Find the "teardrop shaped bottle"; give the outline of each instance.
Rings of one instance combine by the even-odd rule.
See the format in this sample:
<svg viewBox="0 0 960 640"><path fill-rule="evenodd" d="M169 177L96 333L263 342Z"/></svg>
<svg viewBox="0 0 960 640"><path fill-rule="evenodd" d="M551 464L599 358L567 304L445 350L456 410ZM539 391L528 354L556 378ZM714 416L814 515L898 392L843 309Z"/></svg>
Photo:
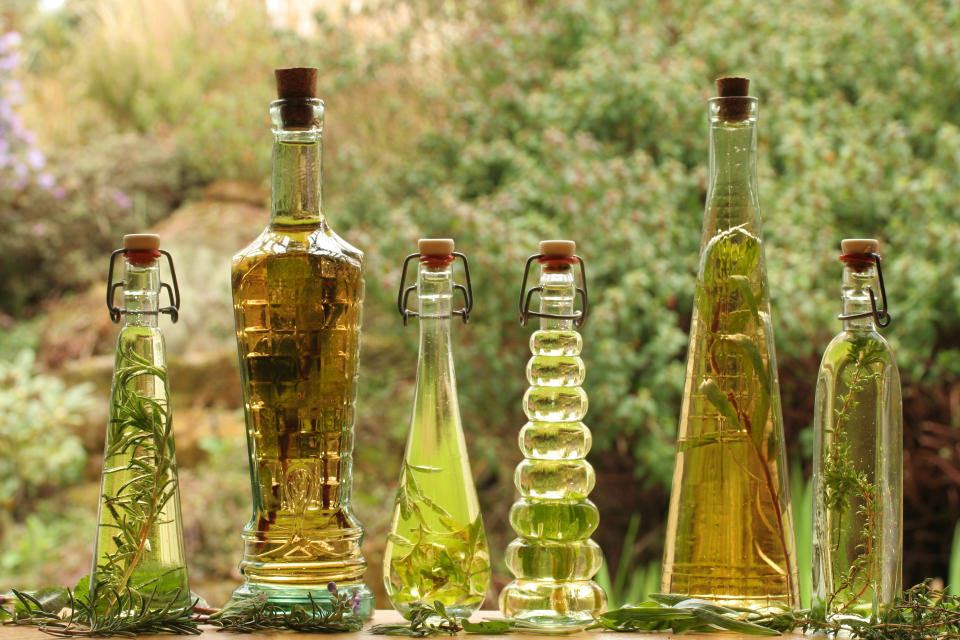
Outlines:
<svg viewBox="0 0 960 640"><path fill-rule="evenodd" d="M158 325L158 315L168 312L176 322L180 297L173 272L173 288L160 280L159 258L167 253L159 250L159 237L151 234L125 235L123 248L112 253L107 298L111 319L125 321L118 337L101 484L98 527L90 585L91 600L100 607L143 613L142 598L149 601L148 611L181 610L192 606L185 556L164 339ZM123 256L123 281L112 283L116 258ZM160 287L169 287L172 306L160 309ZM116 289L123 290L123 307L113 306Z"/></svg>
<svg viewBox="0 0 960 640"><path fill-rule="evenodd" d="M522 402L528 421L519 434L519 444L525 458L515 470L515 483L521 497L511 508L510 522L518 537L506 548L506 564L516 578L501 591L499 603L502 615L534 625L539 633L571 633L587 628L606 607L606 593L593 579L603 561L601 549L590 537L600 521L597 507L587 498L595 483L595 471L586 458L593 440L589 429L582 421L588 409L588 398L582 386L586 371L580 355L583 341L579 332L588 312L584 266L572 241L543 241L539 253L528 260L520 299L521 322L525 325L528 317L540 317L540 329L532 334L529 345L532 353L526 370L529 387ZM542 266L538 286L525 293L528 270L535 259ZM539 312L528 310L533 291L540 292ZM580 267L583 288L575 286L574 264ZM582 297L583 309L574 311L576 297Z"/></svg>
<svg viewBox="0 0 960 640"><path fill-rule="evenodd" d="M418 253L407 257L403 270L413 258L419 258L417 283L406 289L401 281L400 309L405 325L409 316L419 318L420 340L414 406L390 530L384 554L384 584L393 607L406 617L414 605L441 602L450 614L467 618L480 608L490 583L490 556L461 423L451 345L451 319L456 314L467 320L473 302L466 257L454 251L453 239L421 239ZM452 267L457 256L463 259L468 286L454 284ZM466 301L462 309L453 310L453 297L456 290L462 290ZM406 310L406 295L417 292L418 312Z"/></svg>
<svg viewBox="0 0 960 640"><path fill-rule="evenodd" d="M710 139L710 175L693 312L662 572L662 591L705 598L727 604L758 609L799 607L794 533L788 488L782 417L756 179L757 99L747 96L748 80L739 78L718 79L719 96L709 101Z"/></svg>
<svg viewBox="0 0 960 640"><path fill-rule="evenodd" d="M880 268L879 243L871 239L848 239L842 241L843 282L842 286L843 330L827 345L817 378L814 438L813 494L814 501L812 614L820 619L857 618L864 620L877 619L900 593L902 544L902 408L900 378L891 346L877 330L876 320L889 323ZM883 292L883 310L876 311L877 292Z"/></svg>

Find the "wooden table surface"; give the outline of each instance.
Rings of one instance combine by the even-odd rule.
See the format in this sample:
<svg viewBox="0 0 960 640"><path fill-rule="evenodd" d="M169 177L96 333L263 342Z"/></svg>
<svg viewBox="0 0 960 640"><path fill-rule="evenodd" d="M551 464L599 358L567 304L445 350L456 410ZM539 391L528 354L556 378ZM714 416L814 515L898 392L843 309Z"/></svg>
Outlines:
<svg viewBox="0 0 960 640"><path fill-rule="evenodd" d="M712 634L624 633L601 631L591 631L568 635L551 637L576 640L667 640L672 638L688 640L700 639L727 640L756 639L757 637L731 633ZM214 628L209 628L200 636L205 640L212 640L229 637L253 640L283 639L288 640L304 635L287 632L265 632L253 634L230 634L218 632ZM49 640L52 636L45 634L34 628L5 625L0 625L0 640ZM375 638L390 638L386 636L373 636L365 630L359 632L339 634L317 634L333 640L371 640ZM391 610L378 610L369 626L373 624L393 623L402 621L401 615ZM479 611L474 620L485 618L500 618L499 611ZM496 639L504 640L504 636L469 635L469 639L476 640ZM779 636L785 640L807 638L813 637L792 633ZM177 636L159 635L143 637L169 640ZM191 638L196 636L181 636L185 638ZM521 635L541 635L525 633ZM436 636L441 639L447 636Z"/></svg>

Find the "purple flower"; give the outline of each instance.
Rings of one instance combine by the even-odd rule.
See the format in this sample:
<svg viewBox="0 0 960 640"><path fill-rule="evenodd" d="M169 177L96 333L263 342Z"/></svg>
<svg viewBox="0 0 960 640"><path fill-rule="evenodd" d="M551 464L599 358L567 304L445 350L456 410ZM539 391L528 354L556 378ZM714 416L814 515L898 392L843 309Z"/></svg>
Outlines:
<svg viewBox="0 0 960 640"><path fill-rule="evenodd" d="M0 36L0 49L10 50L17 47L21 44L22 38L18 32L14 31L10 31Z"/></svg>
<svg viewBox="0 0 960 640"><path fill-rule="evenodd" d="M45 235L47 230L46 226L43 222L39 222L31 225L31 233L37 237L41 237Z"/></svg>
<svg viewBox="0 0 960 640"><path fill-rule="evenodd" d="M39 170L45 166L45 156L38 148L30 148L25 155L27 162L32 169Z"/></svg>
<svg viewBox="0 0 960 640"><path fill-rule="evenodd" d="M53 175L45 172L39 175L36 180L37 185L46 190L50 190L55 184L55 179Z"/></svg>
<svg viewBox="0 0 960 640"><path fill-rule="evenodd" d="M53 197L57 199L63 199L66 195L66 191L64 187L58 185L58 186L54 187L51 193L52 193Z"/></svg>
<svg viewBox="0 0 960 640"><path fill-rule="evenodd" d="M354 614L358 614L360 610L362 601L358 593L354 592L353 596L350 598L349 602L351 603L353 612Z"/></svg>
<svg viewBox="0 0 960 640"><path fill-rule="evenodd" d="M338 591L337 586L335 582L332 581L327 584L327 590L332 594L336 595Z"/></svg>
<svg viewBox="0 0 960 640"><path fill-rule="evenodd" d="M14 70L20 65L20 56L19 52L12 52L0 58L0 71L4 71L9 72Z"/></svg>
<svg viewBox="0 0 960 640"><path fill-rule="evenodd" d="M132 207L133 203L130 197L124 192L121 190L117 189L112 192L111 196L113 200L121 209L128 210ZM334 588L337 586L333 583L329 584L334 584Z"/></svg>
<svg viewBox="0 0 960 640"><path fill-rule="evenodd" d="M26 177L29 171L27 166L20 162L18 162L13 165L13 172L15 176L22 179Z"/></svg>

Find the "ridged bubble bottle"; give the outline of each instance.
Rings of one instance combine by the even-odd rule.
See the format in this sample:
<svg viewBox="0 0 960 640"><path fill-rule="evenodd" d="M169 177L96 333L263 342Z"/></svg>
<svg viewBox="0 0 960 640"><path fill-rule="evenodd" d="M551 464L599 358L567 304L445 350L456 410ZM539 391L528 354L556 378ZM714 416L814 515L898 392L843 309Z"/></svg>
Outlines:
<svg viewBox="0 0 960 640"><path fill-rule="evenodd" d="M842 331L827 345L817 379L814 431L812 585L812 615L836 621L878 619L900 594L902 546L902 406L900 378L892 349L877 329L890 323L882 275L879 242L873 239L846 239L842 241Z"/></svg>
<svg viewBox="0 0 960 640"><path fill-rule="evenodd" d="M720 96L709 100L710 142L710 169L698 273L693 310L662 573L662 591L714 600L723 604L760 610L799 607L795 543L785 455L784 434L757 187L757 99L747 95L748 79L723 77L718 82Z"/></svg>
<svg viewBox="0 0 960 640"><path fill-rule="evenodd" d="M587 628L606 607L606 594L592 578L602 566L602 550L590 537L600 521L597 507L587 498L595 483L595 472L586 458L592 444L591 432L582 421L589 405L582 385L586 370L581 358L582 340L579 330L588 312L584 261L576 255L573 241L541 241L538 254L528 259L520 298L521 324L531 317L540 318L540 328L530 338L531 357L526 369L529 386L522 403L528 421L519 434L519 444L525 458L515 470L515 483L521 498L511 507L510 524L519 537L506 548L506 565L516 578L501 591L499 603L502 615L530 623L543 633L570 633ZM527 274L533 262L540 264L539 284L526 293ZM533 293L539 293L539 311L529 310ZM575 267L582 277L581 287L576 286ZM579 296L583 307L575 312L575 301Z"/></svg>

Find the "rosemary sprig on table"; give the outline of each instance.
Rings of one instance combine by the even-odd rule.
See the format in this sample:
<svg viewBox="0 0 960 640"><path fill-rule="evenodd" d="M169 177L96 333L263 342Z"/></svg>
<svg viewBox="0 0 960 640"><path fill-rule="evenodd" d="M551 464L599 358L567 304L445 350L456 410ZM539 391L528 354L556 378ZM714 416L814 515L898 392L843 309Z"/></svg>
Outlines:
<svg viewBox="0 0 960 640"><path fill-rule="evenodd" d="M0 620L6 620L5 624L33 626L46 633L61 637L79 636L102 637L147 635L165 633L181 635L201 633L192 606L175 608L170 601L161 606L155 603L156 591L146 594L129 589L122 592L110 592L109 605L92 603L82 581L77 591L63 588L47 588L33 593L13 591L13 597L0 599ZM4 607L4 600L12 600L10 609Z"/></svg>
<svg viewBox="0 0 960 640"><path fill-rule="evenodd" d="M199 616L199 621L218 627L218 631L237 633L249 633L267 630L285 630L307 633L331 633L360 631L364 622L357 614L360 600L357 595L339 591L332 581L327 586L332 595L330 611L326 611L310 596L310 607L293 606L290 612L269 602L266 594L260 594L248 599L233 601L229 603L222 609L207 616Z"/></svg>

